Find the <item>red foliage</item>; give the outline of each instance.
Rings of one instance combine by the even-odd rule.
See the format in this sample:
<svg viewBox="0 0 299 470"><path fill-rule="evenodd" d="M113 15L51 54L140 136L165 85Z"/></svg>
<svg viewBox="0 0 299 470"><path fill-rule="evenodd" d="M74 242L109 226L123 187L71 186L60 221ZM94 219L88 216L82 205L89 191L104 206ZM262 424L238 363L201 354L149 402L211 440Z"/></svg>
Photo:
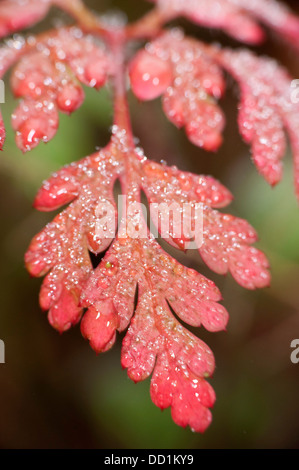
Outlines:
<svg viewBox="0 0 299 470"><path fill-rule="evenodd" d="M178 127L184 127L192 143L208 150L215 150L221 145L224 116L216 101L224 94L225 84L223 70L229 72L239 84L241 97L239 123L241 135L252 147L254 161L262 175L273 185L281 178L281 159L285 150L284 127L289 134L294 152L297 194L299 198L299 105L290 100L291 78L275 61L257 57L245 50L230 50L208 45L186 38L177 30L162 32L162 24L181 14L200 24L221 28L238 39L255 44L263 38L263 32L256 20L270 26L290 40L299 38L299 20L284 7L272 0L248 2L241 0L156 0L157 6L150 17L131 27L107 26L89 12L80 1L60 0L3 0L0 5L0 35L4 36L41 20L53 4L67 11L76 21L76 26L64 27L26 39L15 37L0 49L0 77L16 63L11 76L11 86L15 96L22 99L12 118L17 144L24 152L54 137L59 125L59 111L69 113L78 109L84 100L83 84L97 89L110 80L114 90L115 117L111 141L103 150L63 168L43 183L33 205L40 211L50 211L69 205L34 238L25 256L26 266L32 276L45 276L40 293L40 306L48 313L49 323L61 333L81 321L81 332L96 352L106 352L115 343L116 333L126 331L120 361L131 379L138 382L152 375L150 392L153 402L162 409L170 406L175 423L203 432L210 423L215 394L207 380L214 371L214 357L209 347L183 326L176 317L194 327L203 326L211 332L225 330L229 315L220 303L221 295L214 283L195 271L182 265L162 249L147 226L140 204L142 190L150 203L151 217L156 224L153 230L160 233L172 246L185 251L195 239L202 260L219 275L230 272L237 282L245 288L252 289L268 286L270 281L269 266L265 255L252 246L257 240L256 232L246 221L218 211L232 201L231 193L212 177L201 176L149 161L134 145L125 93L127 73L129 69L132 89L139 99L146 100L163 96L163 108L168 118ZM182 215L186 204L190 209L187 215L188 230L182 232L183 223L170 220L166 233L161 228L161 207L169 208L173 203ZM129 40L142 37L153 39L133 57L128 69L125 46ZM116 180L120 181L125 201L118 228L111 232L109 226L117 226L118 216L112 189ZM192 233L198 219L197 206L201 209L203 227L200 240ZM104 255L99 265L93 268L89 252ZM0 148L4 143L5 129L0 116Z"/></svg>
<svg viewBox="0 0 299 470"><path fill-rule="evenodd" d="M47 142L53 138L56 133L59 123L58 110L68 113L73 112L80 107L84 100L84 92L79 82L91 87L99 88L105 84L110 66L108 57L103 48L98 45L90 38L83 37L82 32L75 29L61 29L54 33L44 41L40 41L29 48L34 50L29 52L19 61L13 72L11 79L11 86L15 96L24 98L12 117L12 126L17 133L16 140L18 147L24 152L32 149L41 141ZM26 43L22 46L26 50Z"/></svg>
<svg viewBox="0 0 299 470"><path fill-rule="evenodd" d="M296 194L299 200L299 121L298 117L299 109L298 99L292 101L292 78L276 61L264 57L260 58L245 49L238 50L222 49L218 47L208 46L197 41L184 37L180 31L175 30L166 33L139 51L131 63L130 70L132 89L138 98L144 100L156 98L163 93L163 108L169 119L178 127L185 126L188 137L194 144L209 150L216 150L222 141L221 134L224 124L224 118L216 100L223 95L225 88L221 67L230 73L239 84L241 97L239 120L240 133L246 142L251 144L254 163L259 171L270 184L274 185L280 181L282 174L282 159L286 150L285 128L289 135L294 156ZM150 69L150 77L144 70L148 64Z"/></svg>
<svg viewBox="0 0 299 470"><path fill-rule="evenodd" d="M281 160L285 154L286 144L285 129L290 139L294 161L295 191L299 201L299 103L298 99L292 100L292 79L286 71L273 60L264 57L260 58L245 50L233 51L225 50L217 54L217 59L232 75L240 85L241 97L239 120L240 131L245 141L251 144L254 162L259 171L270 184L274 185L280 181L282 174L282 164Z"/></svg>
<svg viewBox="0 0 299 470"><path fill-rule="evenodd" d="M299 35L299 19L283 4L275 0L165 0L148 0L156 3L167 21L178 16L184 16L195 23L205 26L222 29L229 35L240 41L253 44L261 42L264 37L264 32L258 23L262 23L272 28L286 39L292 43L298 43Z"/></svg>
<svg viewBox="0 0 299 470"><path fill-rule="evenodd" d="M163 93L163 108L168 118L179 128L184 126L189 139L195 144L208 150L216 150L221 143L221 135L224 125L224 117L216 102L216 98L222 95L225 85L221 70L202 50L199 44L193 40L184 39L182 33L174 31L164 35L152 43L147 45L146 50L139 52L133 60L130 70L132 88L139 99L146 100L155 98ZM150 74L145 70L150 70Z"/></svg>
<svg viewBox="0 0 299 470"><path fill-rule="evenodd" d="M226 310L218 303L220 295L214 284L192 270L184 267L164 252L147 230L145 221L139 211L132 216L128 203L126 218L122 219L116 239L112 243L110 238L99 238L96 231L98 205L107 201L113 206L113 183L119 177L129 201L140 202L140 191L144 190L150 202L162 203L177 202L182 206L185 202L202 203L204 207L204 240L199 252L207 263L215 272L224 273L230 270L237 281L247 288L263 287L269 284L268 264L263 254L249 245L256 240L255 232L245 221L220 213L211 207L225 206L231 199L230 193L211 177L198 176L144 160L135 155L134 168L134 180L128 184L126 179L125 160L131 156L122 149L121 134L117 133L112 144L106 149L60 171L42 186L35 201L35 207L41 210L52 210L72 201L71 205L55 218L33 241L26 255L26 265L32 275L41 276L49 272L41 289L40 302L43 309L49 311L49 322L61 332L79 321L84 307L88 307L81 324L81 331L97 352L107 351L114 343L117 331L122 332L131 324L123 343L122 366L128 368L128 375L135 381L143 380L155 370L152 380L151 391L153 401L162 408L171 405L174 421L201 431L210 423L210 415L206 409L213 404L214 394L203 378L212 373L214 361L212 354L206 345L184 329L172 315L169 304L182 320L194 326L204 325L210 332L225 329L228 318ZM99 266L93 270L87 250L98 254L110 246ZM134 301L138 284L138 303L133 320ZM131 223L139 229L131 235Z"/></svg>
<svg viewBox="0 0 299 470"><path fill-rule="evenodd" d="M0 37L4 37L14 32L28 27L41 20L47 14L51 1L49 0L27 0L20 2L17 0L2 0L0 7Z"/></svg>

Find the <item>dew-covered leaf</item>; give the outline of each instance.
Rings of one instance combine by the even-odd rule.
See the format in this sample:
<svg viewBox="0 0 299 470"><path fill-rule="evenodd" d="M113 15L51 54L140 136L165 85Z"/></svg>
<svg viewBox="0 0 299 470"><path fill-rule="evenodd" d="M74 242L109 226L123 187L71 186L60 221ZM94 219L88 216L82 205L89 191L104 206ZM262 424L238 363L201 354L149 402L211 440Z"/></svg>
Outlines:
<svg viewBox="0 0 299 470"><path fill-rule="evenodd" d="M299 19L284 3L274 0L253 0L249 1L245 0L149 0L156 3L165 20L170 20L178 16L184 16L194 23L211 28L221 29L229 35L242 42L255 44L261 42L264 37L264 32L259 23L261 23L273 29L296 47L297 47L299 36Z"/></svg>
<svg viewBox="0 0 299 470"><path fill-rule="evenodd" d="M217 104L216 100L222 96L225 86L221 70L217 64L206 54L199 42L184 38L180 31L172 30L147 45L145 49L137 53L130 66L131 86L138 99L147 100L163 95L163 108L169 120L179 128L184 127L188 137L194 144L207 150L216 150L222 142L221 134L224 126L224 116Z"/></svg>
<svg viewBox="0 0 299 470"><path fill-rule="evenodd" d="M41 307L45 310L49 310L49 319L51 324L60 331L64 331L79 320L82 310L79 306L81 293L85 283L92 271L92 266L88 251L98 254L108 247L114 234L109 237L100 237L97 228L100 218L101 205L107 204L113 209L111 216L116 225L117 214L113 197L113 185L119 171L119 162L113 158L110 150L106 150L85 159L62 169L49 180L44 183L35 200L35 207L41 210L53 210L73 200L69 207L60 214L39 233L32 241L25 258L26 266L32 276L43 276L49 272L43 283L40 298Z"/></svg>

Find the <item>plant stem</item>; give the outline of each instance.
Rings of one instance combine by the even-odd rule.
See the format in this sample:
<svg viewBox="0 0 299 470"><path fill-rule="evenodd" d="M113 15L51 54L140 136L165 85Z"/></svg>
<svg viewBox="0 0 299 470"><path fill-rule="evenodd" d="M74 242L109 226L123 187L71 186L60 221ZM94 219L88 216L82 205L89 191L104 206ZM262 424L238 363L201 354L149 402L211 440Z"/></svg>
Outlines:
<svg viewBox="0 0 299 470"><path fill-rule="evenodd" d="M109 29L109 27L105 26L84 4L81 0L56 0L56 4L74 18L81 29L87 32L101 36L104 39L108 39L109 42L114 34L114 31ZM161 30L167 19L160 11L158 8L154 8L138 20L136 22L129 25L125 28L125 34L126 40L143 39L151 38L157 35Z"/></svg>
<svg viewBox="0 0 299 470"><path fill-rule="evenodd" d="M128 150L134 150L134 141L127 99L126 86L126 79L125 48L126 42L125 35L125 30L121 30L115 31L110 36L109 42L114 62L114 74L113 78L114 98L114 124L119 130L124 132L123 140Z"/></svg>
<svg viewBox="0 0 299 470"><path fill-rule="evenodd" d="M96 34L101 36L105 38L110 36L110 32L100 21L95 14L90 11L81 0L55 0L55 3L62 9L75 19L78 25L83 31Z"/></svg>
<svg viewBox="0 0 299 470"><path fill-rule="evenodd" d="M148 13L137 21L127 26L126 31L126 35L127 39L139 39L146 38L146 39L154 37L161 31L165 22L165 18L161 14L160 10L154 8Z"/></svg>

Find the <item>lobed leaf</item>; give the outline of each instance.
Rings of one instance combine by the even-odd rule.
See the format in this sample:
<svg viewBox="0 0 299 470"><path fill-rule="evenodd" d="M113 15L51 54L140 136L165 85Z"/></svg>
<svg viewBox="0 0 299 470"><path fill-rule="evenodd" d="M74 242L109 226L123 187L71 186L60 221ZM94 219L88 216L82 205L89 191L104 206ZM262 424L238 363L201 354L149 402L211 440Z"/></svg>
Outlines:
<svg viewBox="0 0 299 470"><path fill-rule="evenodd" d="M200 203L204 209L204 239L199 251L207 264L219 273L231 272L238 282L248 288L262 287L269 282L268 265L264 256L250 245L256 240L256 233L245 221L220 213L215 209L226 205L233 199L228 190L211 177L198 176L139 158L136 152L128 149L122 130L114 126L112 141L106 149L79 162L65 167L44 183L35 200L35 208L48 211L69 203L70 205L33 240L26 255L26 265L33 276L46 276L40 294L41 307L49 312L48 317L51 325L63 332L79 321L85 308L80 331L97 353L109 350L115 342L117 333L128 329L123 340L121 359L122 366L127 369L129 377L136 382L143 380L151 375L151 396L154 403L162 409L170 406L173 419L178 425L191 427L194 431L203 432L211 422L211 411L216 395L206 379L212 375L215 365L213 354L207 345L181 325L175 315L187 324L198 327L203 326L211 332L225 330L228 320L228 312L219 302L222 296L214 283L195 271L182 265L163 250L147 227L140 203L141 190L145 191L150 203ZM113 183L119 177L126 198L122 209L117 234L105 238L105 225L117 217L113 197ZM98 266L93 270L88 254L89 250L95 253L106 251ZM114 210L111 215L101 209L102 203L111 205ZM101 238L97 230L99 227L104 230ZM128 161L131 169L127 174Z"/></svg>
<svg viewBox="0 0 299 470"><path fill-rule="evenodd" d="M167 304L168 300L176 306L175 299L185 297L189 304L189 311L193 311L193 317L187 312L178 311L178 315L190 324L194 324L194 316L196 316L196 325L204 324L210 331L218 331L225 328L228 318L226 310L216 302L220 299L220 293L213 283L194 271L181 265L163 251L153 239L128 238L119 237L111 246L99 266L90 277L82 297L82 305L88 309L82 320L81 327L82 334L89 340L92 347L98 352L105 351L111 347L115 340L115 331L122 331L131 323L123 342L121 360L123 367L127 368L129 377L136 382L143 380L153 373L151 385L151 395L154 403L163 409L171 405L174 421L180 425L190 425L195 431L204 431L212 419L208 408L213 405L215 398L214 392L211 387L205 380L214 371L214 357L207 345L183 328L173 316ZM158 378L162 360L164 375L168 371L169 376L162 380L160 387ZM132 321L135 292L138 283L138 304ZM182 415L182 407L185 411L184 422ZM166 387L170 381L170 390Z"/></svg>
<svg viewBox="0 0 299 470"><path fill-rule="evenodd" d="M79 305L81 293L85 283L92 271L92 266L88 251L99 253L107 248L111 242L111 238L100 237L97 228L99 217L99 208L101 203L109 203L111 207L115 207L113 196L113 185L119 171L119 164L108 149L64 168L45 183L39 192L35 201L35 207L41 210L53 210L68 202L73 201L71 205L60 214L39 233L33 240L26 254L25 260L27 268L32 276L43 276L49 272L43 284L40 296L41 307L45 310L49 310L49 319L51 324L60 331L64 331L80 319L82 309ZM114 209L113 217L117 217L117 213Z"/></svg>
<svg viewBox="0 0 299 470"><path fill-rule="evenodd" d="M299 171L298 167L299 153L299 101L296 96L297 92L293 85L292 79L283 67L279 66L276 61L265 57L258 57L246 50L233 51L225 49L216 53L216 59L234 78L239 84L241 96L239 119L239 130L245 141L251 144L254 162L259 171L270 184L274 185L280 181L283 169L281 160L284 156L286 147L286 131L289 136L293 152L295 176L295 188L297 197L299 200Z"/></svg>
<svg viewBox="0 0 299 470"><path fill-rule="evenodd" d="M55 6L65 11L69 14L77 19L84 10L85 12L84 4L79 0L1 0L0 7L0 38L7 36L17 31L27 28L44 19L44 18L48 13L51 6Z"/></svg>
<svg viewBox="0 0 299 470"><path fill-rule="evenodd" d="M2 63L3 73L22 55L22 48L28 47L28 50L15 67L11 76L11 86L15 96L23 99L12 117L12 125L16 133L16 142L19 148L24 152L28 151L37 146L40 141L47 142L53 138L57 130L59 123L58 111L66 113L72 113L80 107L84 100L84 92L79 82L91 87L99 88L105 84L111 67L111 62L105 50L91 38L83 35L82 31L76 28L62 28L50 35L45 39L36 40L21 44L18 52L13 50L15 44L2 49L3 62ZM0 145L4 138L4 124L0 125Z"/></svg>
<svg viewBox="0 0 299 470"><path fill-rule="evenodd" d="M20 56L20 52L18 49L14 49L8 46L4 46L0 48L0 79L3 79L4 76L7 71L13 64L18 58ZM2 151L5 140L5 126L2 117L1 112L0 114L0 151L1 149Z"/></svg>
<svg viewBox="0 0 299 470"><path fill-rule="evenodd" d="M30 26L43 19L47 14L51 4L51 0L2 0L0 4L0 37L4 37L12 33Z"/></svg>
<svg viewBox="0 0 299 470"><path fill-rule="evenodd" d="M225 86L221 70L215 62L205 52L199 42L189 39L185 39L180 31L172 30L146 46L146 49L137 53L130 66L131 85L134 92L139 99L146 100L155 98L163 94L163 107L168 119L180 128L184 126L188 137L195 145L210 150L216 150L222 142L221 134L224 126L224 116L215 101L223 95Z"/></svg>
<svg viewBox="0 0 299 470"><path fill-rule="evenodd" d="M264 37L264 32L259 23L266 25L272 28L296 47L299 37L299 18L284 4L275 0L254 0L250 1L244 0L149 0L156 3L165 19L170 20L178 16L183 16L197 24L211 28L221 29L229 35L242 42L255 44L261 42Z"/></svg>
<svg viewBox="0 0 299 470"><path fill-rule="evenodd" d="M65 167L44 182L35 199L34 206L41 211L56 210L68 204L32 241L25 257L26 266L32 276L45 276L40 293L40 305L48 314L49 323L61 333L81 321L81 332L96 352L105 352L113 346L117 334L127 329L122 345L121 362L131 379L138 382L152 375L150 392L153 402L162 409L170 406L173 420L179 425L202 433L209 425L216 394L206 379L213 374L215 363L211 349L182 325L179 320L194 327L202 326L211 332L225 331L229 315L221 303L221 295L214 283L195 271L182 265L163 250L147 227L140 203L142 190L147 195L156 230L172 245L184 251L194 239L203 259L210 268L220 274L230 272L239 284L250 289L267 286L270 280L268 261L262 253L251 245L258 239L255 231L246 221L218 211L232 200L231 193L212 177L196 175L149 161L133 148L128 130L113 126L111 142L106 148L78 162ZM137 54L130 65L131 87L140 100L154 99L162 95L164 111L171 122L182 128L193 143L208 150L215 150L221 145L224 117L217 103L225 91L223 69L231 73L240 85L242 97L239 120L242 135L253 147L254 160L259 170L272 185L281 177L281 159L285 150L285 127L288 131L295 151L296 183L299 196L299 174L298 107L288 100L287 89L291 82L285 71L273 62L239 51L221 50L184 37L180 31L173 30L163 34ZM24 40L15 36L0 51L0 77L21 57L10 76L14 95L22 100L12 117L17 144L23 151L30 150L41 141L47 142L56 134L59 121L58 111L71 113L80 107L85 97L81 84L98 89L105 84L110 74L116 75L116 58L109 54L101 42L74 26ZM238 39L254 43L263 39L263 32L256 19L271 26L290 40L299 39L298 19L274 0L248 3L243 0L155 0L166 21L181 14L200 24L220 28ZM51 5L59 6L80 21L80 12L91 19L80 0L5 0L0 3L0 37L34 24L46 15ZM113 194L114 183L119 178L125 198L119 222ZM161 211L170 209L172 204L178 208L179 222L170 216L166 233L161 232ZM92 265L90 253L104 254L96 269ZM5 137L5 129L0 115L0 149ZM124 120L119 99L115 123ZM196 225L199 219L198 206L201 210L202 227ZM278 78L273 84L269 79L270 73ZM272 9L266 16L266 6ZM184 213L185 204L190 212Z"/></svg>
<svg viewBox="0 0 299 470"><path fill-rule="evenodd" d="M202 208L202 235L198 249L203 259L210 268L220 274L224 274L230 271L237 282L243 286L250 289L268 286L270 281L268 269L269 265L263 254L258 250L249 246L257 240L257 235L253 228L244 220L213 210L212 207L221 207L227 205L231 199L231 195L225 188L212 178L200 177L151 162L147 162L144 167L143 188L151 205L152 220L161 222L163 218L163 208L174 207L175 202L183 214L184 205L190 203L195 204L199 202L203 203ZM171 244L182 249L188 248L188 235L181 224L175 228L170 222L169 232L163 234L163 238ZM190 229L195 226L196 212L190 214L190 219L181 219ZM186 235L186 239L182 238L182 234ZM176 230L179 235L175 236Z"/></svg>
<svg viewBox="0 0 299 470"><path fill-rule="evenodd" d="M283 171L282 160L286 151L286 131L289 136L294 158L295 182L296 195L299 199L299 112L298 85L276 61L265 57L258 57L248 50L238 50L224 49L214 46L207 46L197 41L188 39L176 30L172 30L151 43L136 55L130 66L131 86L137 97L141 99L151 99L163 93L163 108L169 119L178 127L185 126L188 137L196 145L201 146L208 150L214 150L221 144L221 136L224 120L216 102L223 94L224 88L222 69L232 75L239 85L241 97L238 120L240 132L245 141L251 145L254 162L258 170L270 185L275 185L280 181ZM151 62L150 74L144 73L144 68Z"/></svg>

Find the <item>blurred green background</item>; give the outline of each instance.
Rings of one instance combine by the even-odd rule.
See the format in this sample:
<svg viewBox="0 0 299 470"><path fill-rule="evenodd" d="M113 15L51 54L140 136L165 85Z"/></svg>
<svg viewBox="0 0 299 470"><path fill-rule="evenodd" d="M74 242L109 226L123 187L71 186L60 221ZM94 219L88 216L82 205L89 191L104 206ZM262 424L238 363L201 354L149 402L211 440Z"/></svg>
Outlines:
<svg viewBox="0 0 299 470"><path fill-rule="evenodd" d="M212 383L218 397L213 412L213 423L203 436L178 427L172 422L169 409L162 413L152 404L149 394L149 380L135 386L120 367L121 335L111 352L96 356L82 336L78 327L61 336L50 327L38 304L40 279L30 279L24 268L23 257L32 237L52 218L52 214L42 214L32 209L33 198L42 181L63 165L93 152L97 146L103 146L108 142L112 116L110 90L95 91L86 89L86 101L83 107L71 117L61 115L60 128L54 140L46 145L41 145L29 154L23 155L16 147L10 125L10 115L17 104L7 89L6 102L2 109L7 129L7 143L0 157L0 178L1 256L0 273L1 297L0 338L6 342L6 364L0 366L0 448L169 448L173 449L230 448L299 448L299 365L291 364L291 340L299 337L299 213L293 190L292 160L290 153L286 156L283 182L272 190L257 173L251 161L249 148L240 139L237 127L238 88L232 79L228 78L228 91L221 103L227 116L224 144L216 154L208 154L189 143L183 131L176 130L164 117L159 100L142 104L130 95L130 102L134 132L149 158L158 161L162 159L182 169L215 176L233 192L235 200L228 210L250 222L260 234L259 247L264 250L271 262L273 279L271 288L256 292L247 291L236 284L230 276L221 277L208 270L195 252L179 256L180 261L197 269L216 282L221 290L230 318L227 332L210 334L199 328L196 333L207 342L214 352L217 365ZM255 51L277 57L299 79L299 58L271 34L269 40ZM119 8L132 20L151 7L147 2L102 0L86 3L100 12ZM220 33L193 26L183 20L175 23L184 27L189 34L235 47L239 45ZM50 16L38 29L52 25L61 14L53 9ZM287 2L294 8L298 7L298 2Z"/></svg>

